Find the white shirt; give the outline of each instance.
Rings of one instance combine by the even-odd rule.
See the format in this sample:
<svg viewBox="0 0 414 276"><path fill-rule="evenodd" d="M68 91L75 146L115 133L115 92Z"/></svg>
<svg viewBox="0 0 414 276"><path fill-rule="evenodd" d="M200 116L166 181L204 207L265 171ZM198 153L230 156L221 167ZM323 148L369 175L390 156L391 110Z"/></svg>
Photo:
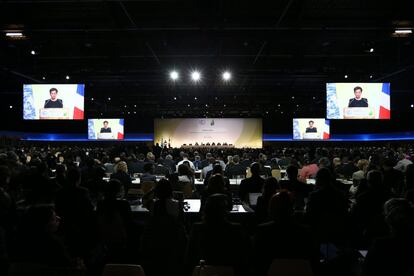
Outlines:
<svg viewBox="0 0 414 276"><path fill-rule="evenodd" d="M177 163L176 170L178 173L178 167L186 161L189 163L191 169L195 170L195 166L194 166L193 162L192 162L186 158L181 161Z"/></svg>
<svg viewBox="0 0 414 276"><path fill-rule="evenodd" d="M394 168L394 169L399 170L403 172L405 172L408 165L413 164L413 162L405 158L399 161L398 162Z"/></svg>

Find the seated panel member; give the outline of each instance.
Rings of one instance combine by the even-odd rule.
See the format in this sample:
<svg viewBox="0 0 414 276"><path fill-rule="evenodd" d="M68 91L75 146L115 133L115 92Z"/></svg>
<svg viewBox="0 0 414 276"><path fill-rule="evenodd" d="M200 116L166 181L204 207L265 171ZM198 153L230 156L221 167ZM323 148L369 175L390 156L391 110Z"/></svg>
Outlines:
<svg viewBox="0 0 414 276"><path fill-rule="evenodd" d="M349 100L348 108L349 107L368 107L368 100L365 98L361 98L362 93L363 89L360 87L358 86L354 88L354 93L355 97Z"/></svg>
<svg viewBox="0 0 414 276"><path fill-rule="evenodd" d="M63 102L62 100L57 98L58 91L56 88L52 88L48 91L50 92L50 96L51 98L45 101L44 108L63 108Z"/></svg>
<svg viewBox="0 0 414 276"><path fill-rule="evenodd" d="M305 133L317 133L317 128L312 125L314 125L314 121L310 120L312 121L309 121L309 127L306 128Z"/></svg>
<svg viewBox="0 0 414 276"><path fill-rule="evenodd" d="M104 127L101 128L100 133L111 133L112 131L110 127L108 127L108 121L104 121L103 123Z"/></svg>

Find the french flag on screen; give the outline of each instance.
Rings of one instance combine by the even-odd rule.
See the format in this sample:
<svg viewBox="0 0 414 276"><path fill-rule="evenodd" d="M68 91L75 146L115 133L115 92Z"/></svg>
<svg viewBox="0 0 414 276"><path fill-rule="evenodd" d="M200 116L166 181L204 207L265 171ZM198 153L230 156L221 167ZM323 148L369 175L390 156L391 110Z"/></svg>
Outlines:
<svg viewBox="0 0 414 276"><path fill-rule="evenodd" d="M384 83L383 82L381 91L379 93L379 119L390 119L390 83Z"/></svg>
<svg viewBox="0 0 414 276"><path fill-rule="evenodd" d="M330 122L329 120L325 120L325 122L323 132L323 137L324 141L326 139L330 139Z"/></svg>
<svg viewBox="0 0 414 276"><path fill-rule="evenodd" d="M119 119L118 131L117 135L117 139L124 139L124 119Z"/></svg>
<svg viewBox="0 0 414 276"><path fill-rule="evenodd" d="M74 104L75 102L74 107L73 118L74 120L78 119L79 120L83 120L84 118L84 85L82 84L78 84L77 86L77 90L75 95Z"/></svg>

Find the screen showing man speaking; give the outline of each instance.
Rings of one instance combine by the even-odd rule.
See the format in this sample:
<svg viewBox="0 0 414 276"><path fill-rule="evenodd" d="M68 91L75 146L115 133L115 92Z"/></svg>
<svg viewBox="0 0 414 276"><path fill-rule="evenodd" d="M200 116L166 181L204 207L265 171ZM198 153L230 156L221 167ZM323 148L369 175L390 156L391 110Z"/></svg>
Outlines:
<svg viewBox="0 0 414 276"><path fill-rule="evenodd" d="M390 83L327 83L327 119L390 119Z"/></svg>
<svg viewBox="0 0 414 276"><path fill-rule="evenodd" d="M120 140L124 139L124 119L88 119L88 139L97 140Z"/></svg>
<svg viewBox="0 0 414 276"><path fill-rule="evenodd" d="M322 140L330 138L330 121L322 118L294 118L293 121L293 139L298 140L304 139L313 140Z"/></svg>
<svg viewBox="0 0 414 276"><path fill-rule="evenodd" d="M37 120L41 119L46 120L84 120L84 84L25 84L23 87L23 120Z"/></svg>

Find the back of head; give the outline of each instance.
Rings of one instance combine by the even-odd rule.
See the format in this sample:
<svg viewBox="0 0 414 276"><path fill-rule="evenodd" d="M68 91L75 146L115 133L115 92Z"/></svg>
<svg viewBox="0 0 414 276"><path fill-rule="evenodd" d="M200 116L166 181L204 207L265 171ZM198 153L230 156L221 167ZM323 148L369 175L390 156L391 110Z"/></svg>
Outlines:
<svg viewBox="0 0 414 276"><path fill-rule="evenodd" d="M67 183L71 186L77 186L80 184L81 178L81 174L80 170L76 167L70 167L67 172Z"/></svg>
<svg viewBox="0 0 414 276"><path fill-rule="evenodd" d="M213 175L216 174L223 174L223 170L220 164L221 163L215 163L213 167L212 175L213 173Z"/></svg>
<svg viewBox="0 0 414 276"><path fill-rule="evenodd" d="M296 166L290 165L289 165L286 170L286 172L288 176L289 180L297 180L298 174L298 168Z"/></svg>
<svg viewBox="0 0 414 276"><path fill-rule="evenodd" d="M166 179L161 179L157 184L155 190L155 196L159 199L165 199L172 198L173 194L173 191L172 186L170 181Z"/></svg>
<svg viewBox="0 0 414 276"><path fill-rule="evenodd" d="M153 173L154 165L151 163L145 163L143 167L144 172L147 173L151 173L151 174Z"/></svg>
<svg viewBox="0 0 414 276"><path fill-rule="evenodd" d="M392 232L397 236L407 237L411 237L414 230L414 209L408 200L401 198L393 198L389 200L384 204L384 214L386 223L388 224Z"/></svg>
<svg viewBox="0 0 414 276"><path fill-rule="evenodd" d="M331 162L330 162L329 158L325 157L323 157L319 159L318 164L320 168L329 168L331 166Z"/></svg>
<svg viewBox="0 0 414 276"><path fill-rule="evenodd" d="M255 162L252 164L251 165L250 169L252 176L259 176L260 174L261 169L261 165L259 163Z"/></svg>
<svg viewBox="0 0 414 276"><path fill-rule="evenodd" d="M333 181L331 172L330 171L328 168L322 168L320 169L319 169L316 175L316 181L315 185L319 187L331 187L332 185L332 181Z"/></svg>
<svg viewBox="0 0 414 276"><path fill-rule="evenodd" d="M209 180L207 190L208 190L210 194L220 193L224 193L225 191L225 183L224 179L222 175L216 174L218 175L212 175Z"/></svg>
<svg viewBox="0 0 414 276"><path fill-rule="evenodd" d="M127 173L128 171L127 163L125 161L121 161L117 163L115 167L115 171L118 172L123 172Z"/></svg>
<svg viewBox="0 0 414 276"><path fill-rule="evenodd" d="M290 219L293 215L294 210L293 205L294 207L293 202L290 194L286 191L276 193L272 198L269 204L269 213L272 219L275 220L285 220Z"/></svg>
<svg viewBox="0 0 414 276"><path fill-rule="evenodd" d="M180 164L178 167L178 174L181 175L190 175L190 170L189 166L183 163L184 164Z"/></svg>
<svg viewBox="0 0 414 276"><path fill-rule="evenodd" d="M269 198L275 193L279 186L279 184L276 178L272 177L270 177L265 180L263 188L263 196Z"/></svg>
<svg viewBox="0 0 414 276"><path fill-rule="evenodd" d="M108 183L108 184L105 191L105 199L115 199L120 195L121 191L122 184L121 183L118 179L111 179Z"/></svg>
<svg viewBox="0 0 414 276"><path fill-rule="evenodd" d="M221 194L211 194L207 199L204 209L204 219L206 223L212 223L223 222L226 220L226 216L229 204L227 195Z"/></svg>
<svg viewBox="0 0 414 276"><path fill-rule="evenodd" d="M239 163L240 162L240 158L239 155L234 155L232 159L235 164Z"/></svg>
<svg viewBox="0 0 414 276"><path fill-rule="evenodd" d="M369 188L371 189L380 190L384 188L383 185L383 177L381 171L377 170L372 170L368 172L367 177L367 183Z"/></svg>

